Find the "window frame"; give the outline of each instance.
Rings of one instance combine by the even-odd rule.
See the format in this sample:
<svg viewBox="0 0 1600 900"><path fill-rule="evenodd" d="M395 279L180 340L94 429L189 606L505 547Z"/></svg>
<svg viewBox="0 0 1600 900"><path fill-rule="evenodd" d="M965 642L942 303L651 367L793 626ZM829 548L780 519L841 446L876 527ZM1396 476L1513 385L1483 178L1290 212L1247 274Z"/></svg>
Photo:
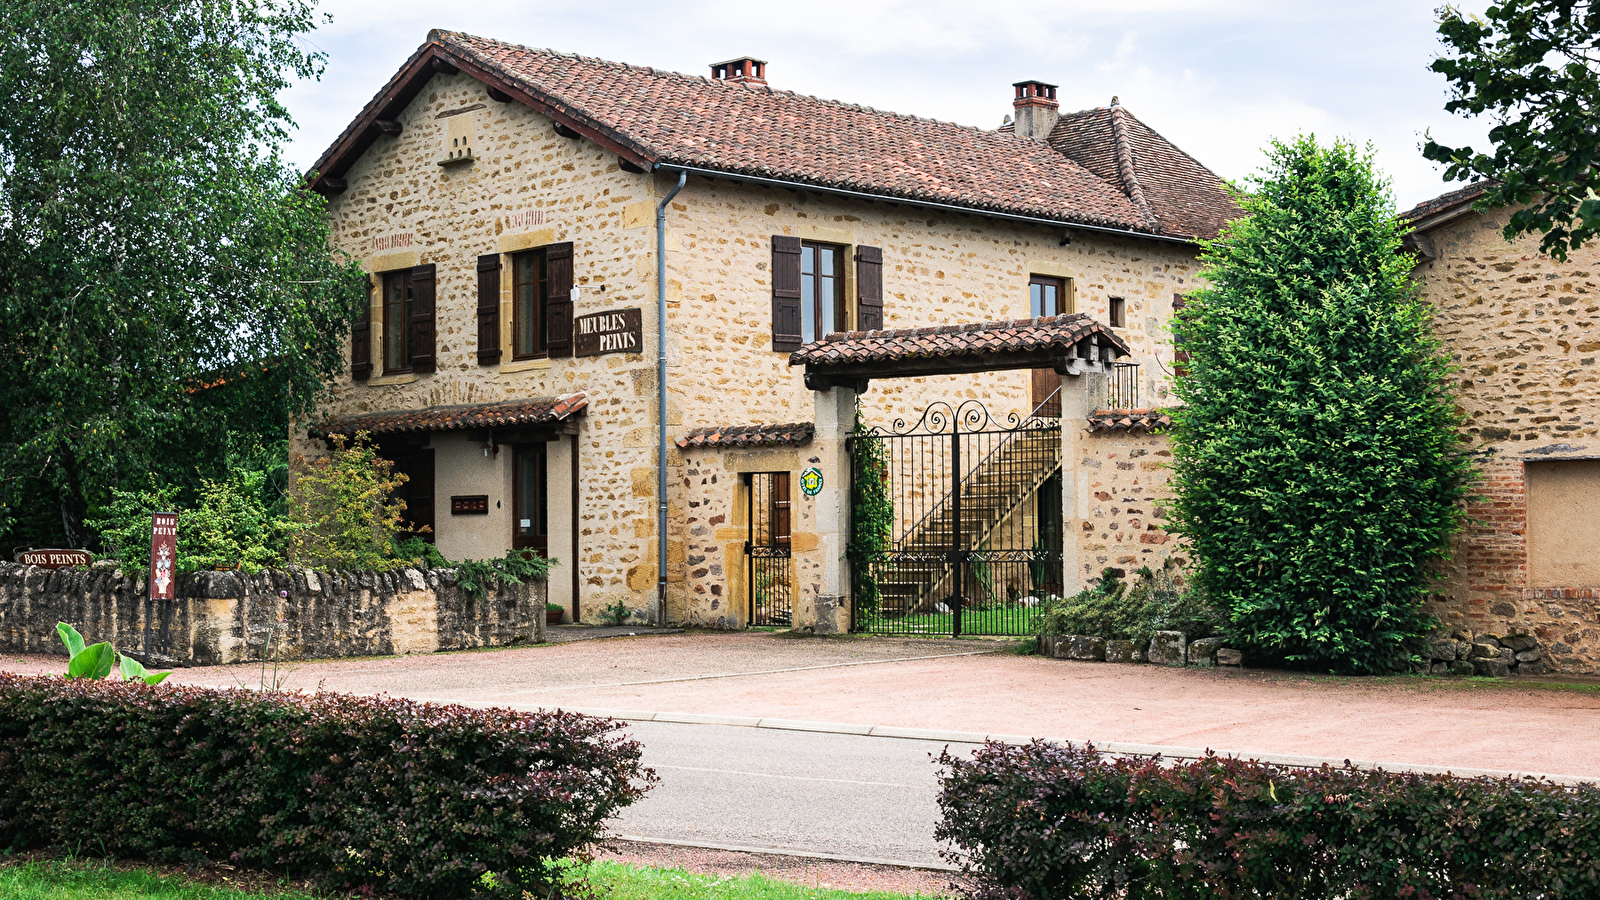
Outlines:
<svg viewBox="0 0 1600 900"><path fill-rule="evenodd" d="M1108 305L1108 321L1111 328L1126 328L1126 299L1122 297L1110 297Z"/></svg>
<svg viewBox="0 0 1600 900"><path fill-rule="evenodd" d="M802 345L823 338L827 333L848 331L849 327L845 260L849 254L849 246L825 242L802 240L800 254L800 312ZM824 329L817 288L824 277L834 282L832 323ZM831 251L833 255L833 268L831 274L823 276L814 271L807 273L807 258L813 260L812 269L818 268L821 250ZM812 333L807 335L808 326Z"/></svg>
<svg viewBox="0 0 1600 900"><path fill-rule="evenodd" d="M1070 299L1071 279L1061 276L1046 275L1034 273L1029 277L1029 318L1053 317L1070 312L1071 301ZM1039 312L1035 312L1035 304L1034 289L1036 287L1054 287L1056 291L1055 312L1045 312L1042 291L1039 300Z"/></svg>
<svg viewBox="0 0 1600 900"><path fill-rule="evenodd" d="M381 327L380 347L385 375L409 373L413 371L412 322L414 307L414 295L410 268L382 272L381 281L382 300L380 306L382 322ZM391 364L391 340L394 329L399 329L399 363ZM391 304L391 284L398 288L399 300Z"/></svg>
<svg viewBox="0 0 1600 900"><path fill-rule="evenodd" d="M514 444L512 454L512 547L514 551L532 550L548 557L550 537L549 494L549 450L546 442ZM535 459L535 483L530 486L524 484L523 459ZM535 509L525 509L523 501L525 487L531 487ZM522 534L520 520L524 513L528 514L531 534Z"/></svg>
<svg viewBox="0 0 1600 900"><path fill-rule="evenodd" d="M511 324L511 359L516 360L549 358L549 338L547 325L549 298L549 264L546 247L539 247L510 254ZM533 293L530 317L537 337L535 350L523 352L520 340L523 313L518 290L525 285L531 285ZM535 260L536 273L531 281L523 281L520 264L523 260Z"/></svg>

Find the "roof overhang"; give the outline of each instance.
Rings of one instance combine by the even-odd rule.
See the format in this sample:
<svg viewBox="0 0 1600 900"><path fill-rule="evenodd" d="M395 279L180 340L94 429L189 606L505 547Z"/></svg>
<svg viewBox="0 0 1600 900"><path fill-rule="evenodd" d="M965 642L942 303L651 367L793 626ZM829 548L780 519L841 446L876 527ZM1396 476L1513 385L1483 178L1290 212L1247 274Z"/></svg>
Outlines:
<svg viewBox="0 0 1600 900"><path fill-rule="evenodd" d="M331 419L307 429L310 437L326 439L353 436L362 432L378 439L387 435L412 435L456 431L484 435L483 439L492 443L507 443L523 437L531 439L536 436L547 439L559 433L572 433L577 425L572 420L585 414L588 397L583 391L561 397L513 400L499 403L441 406L410 410L399 410Z"/></svg>
<svg viewBox="0 0 1600 900"><path fill-rule="evenodd" d="M834 333L801 348L790 356L790 366L804 365L806 385L813 390L827 390L836 385L847 385L863 391L872 379L916 377L1025 369L1050 368L1065 376L1107 370L1115 359L1130 355L1129 346L1110 329L1081 312L1053 317L913 329Z"/></svg>

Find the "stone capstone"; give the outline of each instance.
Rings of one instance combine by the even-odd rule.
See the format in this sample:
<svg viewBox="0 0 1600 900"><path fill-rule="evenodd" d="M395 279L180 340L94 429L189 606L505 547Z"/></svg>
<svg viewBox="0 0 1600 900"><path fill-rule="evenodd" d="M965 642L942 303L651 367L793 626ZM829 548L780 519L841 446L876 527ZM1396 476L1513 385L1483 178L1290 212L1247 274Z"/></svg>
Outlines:
<svg viewBox="0 0 1600 900"><path fill-rule="evenodd" d="M1188 642L1185 633L1174 631L1161 631L1154 634L1150 643L1147 657L1150 663L1161 665L1184 665L1187 660Z"/></svg>
<svg viewBox="0 0 1600 900"><path fill-rule="evenodd" d="M1222 642L1221 638L1202 638L1189 643L1187 650L1188 665L1202 667L1212 667L1216 665L1216 657Z"/></svg>
<svg viewBox="0 0 1600 900"><path fill-rule="evenodd" d="M1106 639L1094 636L1074 635L1068 638L1068 657L1073 660L1092 661L1105 661L1107 654L1107 644Z"/></svg>
<svg viewBox="0 0 1600 900"><path fill-rule="evenodd" d="M1471 661L1476 674L1482 677L1506 677L1511 669L1504 659L1497 656L1492 658L1477 658Z"/></svg>
<svg viewBox="0 0 1600 900"><path fill-rule="evenodd" d="M1218 648L1216 655L1216 664L1219 666L1242 666L1242 651L1236 649L1224 648Z"/></svg>
<svg viewBox="0 0 1600 900"><path fill-rule="evenodd" d="M1134 662L1135 647L1133 642L1129 640L1111 640L1106 642L1105 653L1106 662L1127 663Z"/></svg>

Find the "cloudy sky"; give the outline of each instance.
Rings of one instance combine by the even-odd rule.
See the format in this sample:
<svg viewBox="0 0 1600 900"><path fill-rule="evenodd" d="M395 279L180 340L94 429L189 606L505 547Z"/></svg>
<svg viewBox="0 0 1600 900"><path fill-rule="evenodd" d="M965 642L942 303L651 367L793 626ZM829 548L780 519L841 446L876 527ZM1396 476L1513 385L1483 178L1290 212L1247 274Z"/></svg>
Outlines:
<svg viewBox="0 0 1600 900"><path fill-rule="evenodd" d="M1057 83L1063 110L1105 105L1113 95L1140 118L1226 178L1242 179L1262 164L1261 148L1271 139L1306 132L1373 143L1402 209L1451 188L1418 152L1425 130L1441 140L1481 145L1489 124L1444 114L1446 83L1426 69L1439 50L1435 32L1435 0L1000 0L988 4L950 0L807 0L801 4L720 0L644 3L628 0L478 0L445 4L412 0L323 0L321 10L333 18L307 39L329 57L322 80L299 84L285 98L301 127L289 159L307 169L434 27L693 74L706 74L710 63L745 54L767 59L773 87L985 128L995 128L1009 111L1013 82L1032 78Z"/></svg>

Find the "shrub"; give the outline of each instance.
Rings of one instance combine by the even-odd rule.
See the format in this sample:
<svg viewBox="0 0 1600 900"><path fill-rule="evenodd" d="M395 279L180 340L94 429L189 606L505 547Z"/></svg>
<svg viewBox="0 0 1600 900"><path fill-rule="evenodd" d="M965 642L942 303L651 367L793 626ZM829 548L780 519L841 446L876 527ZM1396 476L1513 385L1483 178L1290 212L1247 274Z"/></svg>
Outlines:
<svg viewBox="0 0 1600 900"><path fill-rule="evenodd" d="M1212 756L1185 764L1155 759L1103 759L1089 747L1068 747L1037 741L1024 747L990 743L966 760L944 752L937 840L953 842L960 852L949 853L975 881L974 896L1020 900L1073 897L1178 898L1272 898L1282 900L1538 897L1547 900L1595 897L1600 889L1600 790L1590 783L1571 788L1540 781L1405 774L1347 767L1295 770Z"/></svg>
<svg viewBox="0 0 1600 900"><path fill-rule="evenodd" d="M543 556L533 551L510 550L503 558L490 560L468 560L455 563L457 584L469 595L481 599L486 596L489 587L509 583L544 582L548 577L549 570L560 562L556 559Z"/></svg>
<svg viewBox="0 0 1600 900"><path fill-rule="evenodd" d="M615 723L570 713L529 714L324 693L307 696L126 682L71 680L0 673L0 844L17 848L54 847L181 862L221 857L316 878L332 889L376 889L425 897L513 896L551 886L552 863L602 839L606 820L639 798L656 776L641 766L638 742L609 735Z"/></svg>
<svg viewBox="0 0 1600 900"><path fill-rule="evenodd" d="M1435 624L1420 611L1432 565L1446 556L1448 539L1459 527L1471 469L1458 435L1464 420L1446 390L1450 369L1429 326L1430 309L1409 282L1414 258L1402 250L1402 226L1395 220L1392 198L1368 154L1342 141L1326 149L1304 138L1272 145L1269 171L1239 200L1247 215L1232 222L1201 256L1210 287L1193 293L1177 324L1190 359L1175 388L1185 404L1174 411L1174 529L1187 536L1198 565L1198 583L1229 615L1234 633L1261 656L1341 671L1374 673L1401 670L1413 659L1409 644Z"/></svg>
<svg viewBox="0 0 1600 900"><path fill-rule="evenodd" d="M1195 588L1181 586L1175 574L1176 564L1168 557L1160 570L1140 568L1132 585L1124 582L1117 570L1106 568L1094 585L1074 596L1046 598L1035 624L1036 633L1042 635L1088 635L1114 639L1129 639L1140 645L1148 644L1155 631L1181 631L1192 637L1204 637L1225 631L1226 617L1207 602L1202 592Z"/></svg>
<svg viewBox="0 0 1600 900"><path fill-rule="evenodd" d="M268 472L240 468L221 481L203 480L197 504L179 508L177 487L169 485L136 492L113 491L113 501L101 510L101 517L87 522L98 531L108 556L117 560L123 570L141 575L147 571L151 544L152 512L179 511L176 568L179 575L222 566L239 568L248 575L282 564L290 536L297 530L295 524L269 510Z"/></svg>
<svg viewBox="0 0 1600 900"><path fill-rule="evenodd" d="M408 480L406 475L393 472L393 463L378 456L364 431L348 441L342 436L335 436L331 453L313 460L297 479L289 500L293 518L300 526L291 544L291 557L297 562L310 567L350 570L384 571L417 564L415 559L395 556L395 543L407 529L404 519L405 502L397 497L397 490Z"/></svg>

